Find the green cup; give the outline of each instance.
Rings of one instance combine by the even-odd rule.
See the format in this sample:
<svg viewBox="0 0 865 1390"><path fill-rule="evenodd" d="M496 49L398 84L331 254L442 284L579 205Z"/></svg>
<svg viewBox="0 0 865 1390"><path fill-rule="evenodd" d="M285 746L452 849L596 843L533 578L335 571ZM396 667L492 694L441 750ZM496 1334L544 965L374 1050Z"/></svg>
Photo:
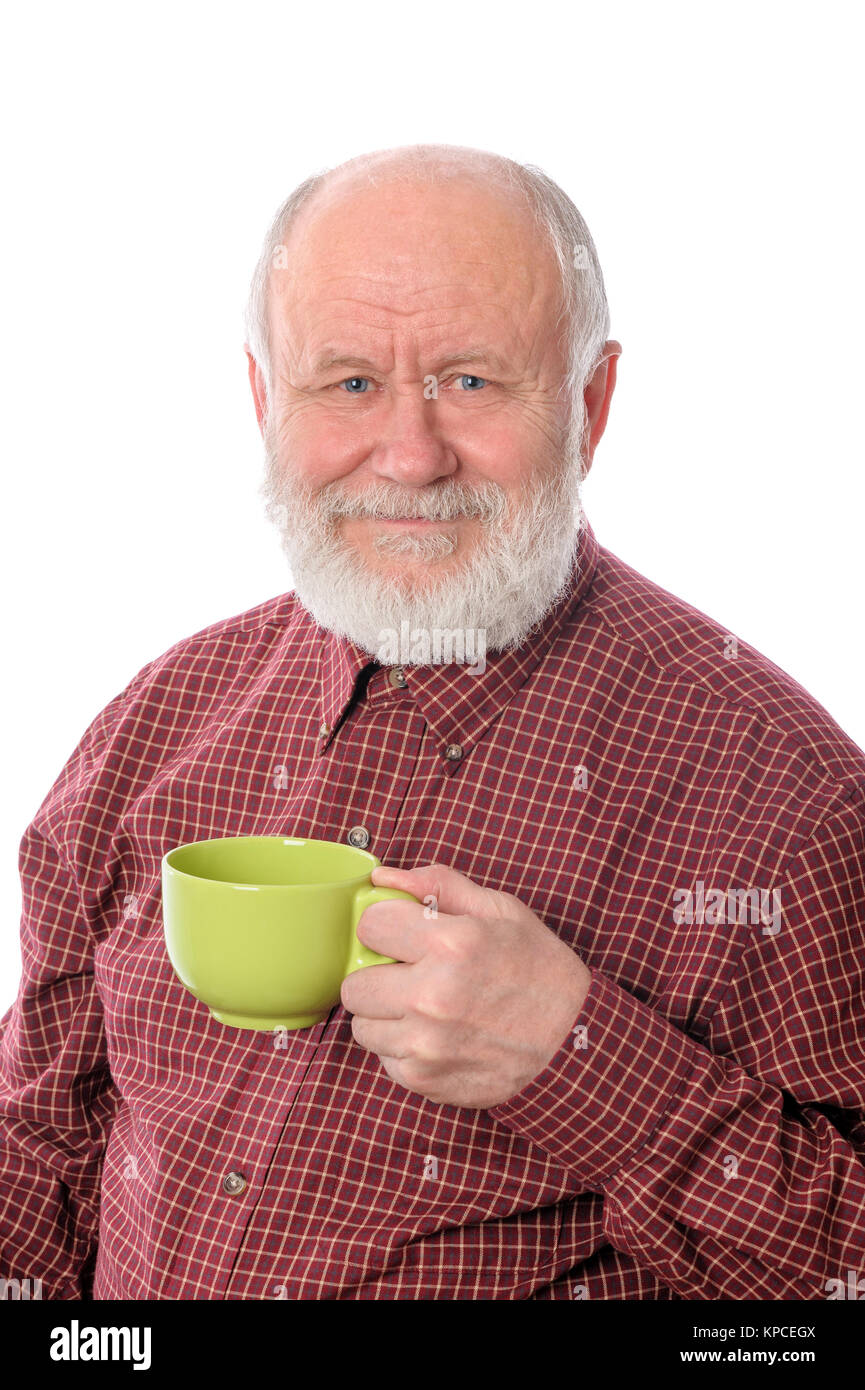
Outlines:
<svg viewBox="0 0 865 1390"><path fill-rule="evenodd" d="M261 1030L306 1028L324 1019L339 1000L343 978L360 968L394 961L363 946L355 931L363 911L373 903L393 899L418 900L406 892L372 886L371 871L381 862L371 853L334 842L310 839L250 836L206 840L182 845L169 851L162 860L162 898L166 952L181 983L209 1008L214 1018L230 1027Z"/></svg>

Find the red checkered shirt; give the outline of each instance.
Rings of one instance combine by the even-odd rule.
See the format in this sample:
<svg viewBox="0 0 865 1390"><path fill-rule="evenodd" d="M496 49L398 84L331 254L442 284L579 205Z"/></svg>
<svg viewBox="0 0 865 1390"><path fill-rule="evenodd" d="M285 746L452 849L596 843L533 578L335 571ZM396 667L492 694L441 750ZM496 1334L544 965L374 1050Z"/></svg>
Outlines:
<svg viewBox="0 0 865 1390"><path fill-rule="evenodd" d="M0 1274L42 1280L43 1296L64 1299L824 1299L865 1276L865 756L816 701L772 662L602 548L586 522L570 592L522 649L487 655L486 668L405 666L405 680L319 628L290 592L182 641L144 667L88 728L21 839L23 974L17 999L0 1024ZM282 1035L223 1027L178 983L165 952L160 904L160 859L174 845L221 835L282 834L343 841L360 826L380 860L404 868L437 861L526 902L592 969L587 1002L548 1065L516 1096L485 1111L434 1104L390 1081L376 1056L357 1045L341 1004L318 1026Z"/></svg>

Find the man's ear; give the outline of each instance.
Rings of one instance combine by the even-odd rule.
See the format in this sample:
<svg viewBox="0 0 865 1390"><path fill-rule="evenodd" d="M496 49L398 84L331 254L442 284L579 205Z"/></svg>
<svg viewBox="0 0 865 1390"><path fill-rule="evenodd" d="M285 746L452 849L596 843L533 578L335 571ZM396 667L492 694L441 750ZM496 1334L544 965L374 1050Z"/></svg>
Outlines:
<svg viewBox="0 0 865 1390"><path fill-rule="evenodd" d="M248 374L254 400L257 419L260 431L264 437L266 425L268 408L267 391L264 375L250 349L248 344L243 344L248 360Z"/></svg>
<svg viewBox="0 0 865 1390"><path fill-rule="evenodd" d="M617 374L617 360L622 351L622 345L614 340L608 340L604 345L601 358L584 391L587 420L586 435L586 456L584 460L584 477L589 473L593 459L594 451L605 430Z"/></svg>

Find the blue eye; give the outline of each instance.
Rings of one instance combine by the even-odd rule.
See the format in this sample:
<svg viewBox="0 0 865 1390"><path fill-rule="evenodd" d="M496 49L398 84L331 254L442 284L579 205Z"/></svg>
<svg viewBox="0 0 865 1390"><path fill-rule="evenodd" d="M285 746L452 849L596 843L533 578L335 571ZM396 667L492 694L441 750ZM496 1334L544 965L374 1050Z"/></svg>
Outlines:
<svg viewBox="0 0 865 1390"><path fill-rule="evenodd" d="M367 394L367 388L370 384L370 379L356 376L344 380L338 384L340 389L344 389L347 394ZM457 379L462 383L471 383L465 389L469 392L474 392L487 385L486 379L469 374L462 374Z"/></svg>

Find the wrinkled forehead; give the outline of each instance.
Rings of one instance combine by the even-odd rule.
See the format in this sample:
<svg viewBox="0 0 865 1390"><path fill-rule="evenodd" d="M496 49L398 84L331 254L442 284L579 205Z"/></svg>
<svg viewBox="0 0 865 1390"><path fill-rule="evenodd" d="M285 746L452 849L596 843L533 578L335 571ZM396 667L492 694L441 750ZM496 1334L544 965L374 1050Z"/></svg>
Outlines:
<svg viewBox="0 0 865 1390"><path fill-rule="evenodd" d="M269 302L271 337L282 337L292 324L308 330L322 315L348 320L357 314L372 326L393 327L403 323L433 324L437 315L483 305L505 310L517 320L536 319L540 328L544 315L558 313L561 290L560 274L553 250L522 195L473 179L451 177L436 184L398 179L373 185L340 182L317 193L298 213L271 270Z"/></svg>

